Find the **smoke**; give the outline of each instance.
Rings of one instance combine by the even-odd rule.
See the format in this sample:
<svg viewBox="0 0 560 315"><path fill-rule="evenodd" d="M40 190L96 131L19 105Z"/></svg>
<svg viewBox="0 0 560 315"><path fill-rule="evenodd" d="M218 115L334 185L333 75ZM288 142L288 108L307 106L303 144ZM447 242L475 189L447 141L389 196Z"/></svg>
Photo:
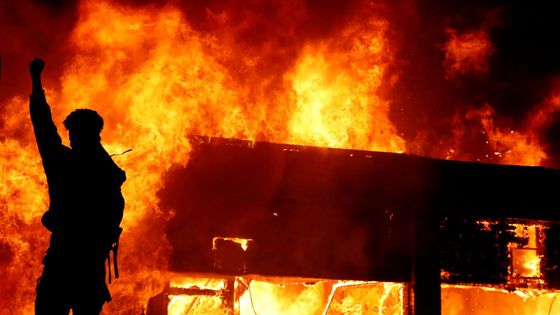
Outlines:
<svg viewBox="0 0 560 315"><path fill-rule="evenodd" d="M559 50L552 39L560 25L554 14L553 4L531 5L518 2L488 1L463 1L459 2L433 1L417 1L413 17L403 22L391 17L394 29L398 31L398 53L401 63L398 71L402 74L392 93L393 97L392 118L407 140L409 151L429 156L505 163L492 153L490 158L486 158L487 153L495 150L486 144L487 136L476 136L484 131L481 124L466 118L466 114L473 109L481 108L487 105L493 107L495 124L503 129L507 129L522 133L531 133L531 115L541 107L555 93L555 83L560 72ZM466 37L479 33L492 48L482 61L482 71L469 71L449 77L449 65L446 61L446 47L454 37ZM548 148L549 159L541 162L551 166L559 166L551 162L558 149L552 149L558 141L545 136L548 126L542 129L531 145ZM551 121L549 125L552 129L558 121ZM401 12L391 11L393 17ZM448 150L453 150L456 155L450 155ZM477 49L468 49L471 53ZM464 136L472 133L472 137Z"/></svg>

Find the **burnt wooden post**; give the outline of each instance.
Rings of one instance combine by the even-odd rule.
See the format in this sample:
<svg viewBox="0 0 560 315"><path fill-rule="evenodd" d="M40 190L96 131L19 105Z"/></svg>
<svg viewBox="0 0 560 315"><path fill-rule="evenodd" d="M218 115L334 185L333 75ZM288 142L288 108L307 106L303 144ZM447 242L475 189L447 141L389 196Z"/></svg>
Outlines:
<svg viewBox="0 0 560 315"><path fill-rule="evenodd" d="M439 243L438 239L439 231L439 217L436 211L430 211L426 209L417 209L416 222L414 234L412 266L413 312L414 315L441 315L441 291L440 268Z"/></svg>

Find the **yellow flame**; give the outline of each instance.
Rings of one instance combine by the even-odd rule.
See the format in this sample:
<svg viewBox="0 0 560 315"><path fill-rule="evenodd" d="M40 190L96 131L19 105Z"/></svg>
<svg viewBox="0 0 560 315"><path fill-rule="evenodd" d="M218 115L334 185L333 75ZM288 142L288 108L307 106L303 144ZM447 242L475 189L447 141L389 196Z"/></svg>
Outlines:
<svg viewBox="0 0 560 315"><path fill-rule="evenodd" d="M212 250L217 250L216 243L219 240L225 240L233 242L240 245L244 252L248 249L249 245L253 240L251 239L240 238L230 237L214 237L212 241Z"/></svg>
<svg viewBox="0 0 560 315"><path fill-rule="evenodd" d="M497 288L456 285L442 285L442 314L455 315L513 314L526 315L544 314L542 315L557 314L560 312L560 303L557 302L560 292L531 289L518 290L511 292L504 289Z"/></svg>
<svg viewBox="0 0 560 315"><path fill-rule="evenodd" d="M48 82L44 84L55 122L65 139L61 120L75 108L86 107L97 110L104 118L103 144L111 154L131 148L133 152L113 158L128 174L123 188L126 204L120 260L122 277L110 286L114 300L104 308L112 314L139 313L147 300L165 288L170 247L165 237L165 222L174 215L161 210L156 192L164 185L164 176L173 165L186 165L191 147L185 135L192 134L265 140L279 142L402 152L405 146L388 117L389 103L381 97L386 66L393 61L389 43L385 38L389 23L379 17L356 18L331 39L305 44L293 66L278 73L279 83L271 93L269 80L258 75L264 73L256 61L243 56L243 51L233 51L234 41L219 41L212 34L203 34L192 29L181 10L171 4L159 7L126 5L105 1L83 0L78 6L78 20L67 45L71 52L66 65L54 65L47 60L46 71L65 66L59 82ZM11 279L6 285L14 293L3 304L4 309L33 313L34 281L41 271L40 258L47 246L48 233L40 226L39 219L48 204L45 181L26 112L27 98L23 95L4 104L10 114L1 126L4 134L0 164L5 178L2 183L1 241L14 255L3 275ZM239 60L255 75L244 78L244 83L227 65L224 58ZM19 135L11 130L25 128Z"/></svg>

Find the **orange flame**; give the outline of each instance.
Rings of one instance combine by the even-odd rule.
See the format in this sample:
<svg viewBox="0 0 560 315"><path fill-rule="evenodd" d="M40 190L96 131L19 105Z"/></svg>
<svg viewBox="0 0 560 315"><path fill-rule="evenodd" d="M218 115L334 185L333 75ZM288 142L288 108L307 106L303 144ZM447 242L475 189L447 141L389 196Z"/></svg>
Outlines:
<svg viewBox="0 0 560 315"><path fill-rule="evenodd" d="M458 34L456 30L449 28L445 30L449 38L442 48L445 53L444 65L446 66L446 78L453 78L458 75L487 73L489 69L488 60L494 49L486 30L479 30Z"/></svg>
<svg viewBox="0 0 560 315"><path fill-rule="evenodd" d="M68 43L62 43L71 53L59 82L45 82L48 100L52 107L55 122L61 133L63 116L79 107L94 108L105 118L106 126L102 134L104 144L110 153L119 153L131 148L133 152L113 158L127 173L128 179L123 188L126 201L121 257L122 278L111 286L114 301L105 307L106 314L140 314L149 298L162 291L171 277L166 270L170 248L165 236L165 223L174 215L161 210L156 192L164 185L164 176L172 166L187 164L191 147L185 135L194 134L344 148L398 152L404 152L407 144L389 118L390 103L385 92L399 78L390 75L389 69L395 62L392 44L388 38L390 27L388 20L377 15L375 6L365 8L324 39L311 38L288 49L277 50L275 45L263 44L258 51L237 43L235 35L252 24L247 20L229 33L227 26L215 33L198 32L189 22L181 10L172 4L136 6L114 3L108 0L83 0L78 7L79 17ZM32 314L35 282L41 270L40 259L47 247L48 233L40 224L40 218L48 204L45 179L29 121L25 93L2 104L7 114L0 125L1 132L0 169L3 175L0 185L0 273L1 309L8 313ZM560 110L560 97L557 93L544 103L527 122L527 128L517 133L494 125L493 113L489 105L467 116L480 119L490 142L506 163L538 165L546 158L543 146L538 141L542 127L547 127L549 114ZM459 34L449 29L449 42L444 46L448 77L488 72L488 59L493 51L487 32L481 31ZM214 22L221 25L233 18L226 13L208 11ZM336 309L353 311L353 306L344 295ZM384 288L383 294L396 296L402 291L400 286ZM326 291L318 285L301 290ZM286 39L298 30L286 28ZM299 15L307 14L290 8L289 12ZM273 64L276 59L282 59L282 67ZM172 306L181 308L178 296ZM46 71L57 66L48 62ZM253 286L268 286L254 281ZM303 292L300 299L308 301ZM280 304L279 309L290 308Z"/></svg>
<svg viewBox="0 0 560 315"><path fill-rule="evenodd" d="M468 120L478 120L487 139L486 143L492 150L498 162L504 164L534 166L542 166L547 160L548 156L546 152L547 144L542 140L545 132L552 122L552 118L554 114L560 112L560 90L553 90L552 94L540 104L536 106L535 110L527 116L522 128L518 130L514 130L502 127L495 124L495 113L493 109L489 104L485 104L481 108L469 110L465 117Z"/></svg>
<svg viewBox="0 0 560 315"><path fill-rule="evenodd" d="M384 37L384 33L389 25L384 21L369 20L365 25L356 25L348 28L332 40L307 46L293 72L289 77L296 95L296 108L289 121L290 136L286 141L301 144L397 152L404 152L405 141L397 135L396 129L388 119L389 103L381 99L378 93L383 83L385 67L391 60L391 52Z"/></svg>
<svg viewBox="0 0 560 315"><path fill-rule="evenodd" d="M59 132L64 130L60 123L66 114L76 108L87 107L97 110L105 118L106 126L102 134L103 142L110 153L119 153L131 148L133 152L113 158L129 174L123 190L126 200L121 260L122 278L110 287L115 300L104 308L110 314L140 313L149 298L162 290L166 282L167 257L170 251L165 235L165 221L173 215L159 209L156 193L163 185L163 177L173 165L188 163L190 147L186 134L197 134L326 146L403 152L405 144L388 118L389 102L381 97L386 67L393 61L389 43L384 37L389 24L382 18L356 19L340 30L332 39L310 42L302 48L293 65L274 75L281 80L272 89L265 76L254 75L243 82L224 60L239 57L247 71L258 75L262 70L254 60L245 57L232 41L219 41L217 37L200 33L192 28L180 10L172 5L136 7L104 1L83 1L79 6L79 17L68 44L73 53L60 79L60 85L45 81L46 92ZM1 272L6 280L1 286L5 295L0 304L3 309L32 314L35 280L41 271L40 259L47 245L48 234L40 225L40 217L47 206L46 184L28 120L26 97L16 97L6 104L10 115L2 127L7 137L2 140L1 164L6 180L2 181L0 252L10 257ZM24 125L24 136L14 135L12 127ZM46 71L55 66L47 62ZM228 19L223 15L215 18Z"/></svg>

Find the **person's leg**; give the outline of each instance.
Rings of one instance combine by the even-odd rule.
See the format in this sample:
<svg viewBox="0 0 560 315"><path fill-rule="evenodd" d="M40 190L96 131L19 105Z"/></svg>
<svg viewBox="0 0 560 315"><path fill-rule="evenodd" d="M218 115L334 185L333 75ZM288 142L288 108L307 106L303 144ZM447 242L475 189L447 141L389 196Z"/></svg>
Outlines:
<svg viewBox="0 0 560 315"><path fill-rule="evenodd" d="M87 297L75 303L76 304L72 307L73 315L99 315L105 302L104 300L96 298L87 298Z"/></svg>
<svg viewBox="0 0 560 315"><path fill-rule="evenodd" d="M84 281L76 288L76 292L80 292L79 296L76 297L71 306L73 311L73 315L97 315L100 313L105 302L111 300L109 292L104 280L101 276L100 278L94 279L90 281Z"/></svg>
<svg viewBox="0 0 560 315"><path fill-rule="evenodd" d="M70 311L70 307L67 299L64 295L62 288L52 279L50 279L43 274L38 281L36 290L35 311L35 315L68 315Z"/></svg>
<svg viewBox="0 0 560 315"><path fill-rule="evenodd" d="M111 297L107 286L105 282L105 267L102 262L100 265L90 269L83 268L80 273L79 281L74 283L72 290L76 293L71 303L71 308L73 312L73 315L99 315L105 302L111 301Z"/></svg>

